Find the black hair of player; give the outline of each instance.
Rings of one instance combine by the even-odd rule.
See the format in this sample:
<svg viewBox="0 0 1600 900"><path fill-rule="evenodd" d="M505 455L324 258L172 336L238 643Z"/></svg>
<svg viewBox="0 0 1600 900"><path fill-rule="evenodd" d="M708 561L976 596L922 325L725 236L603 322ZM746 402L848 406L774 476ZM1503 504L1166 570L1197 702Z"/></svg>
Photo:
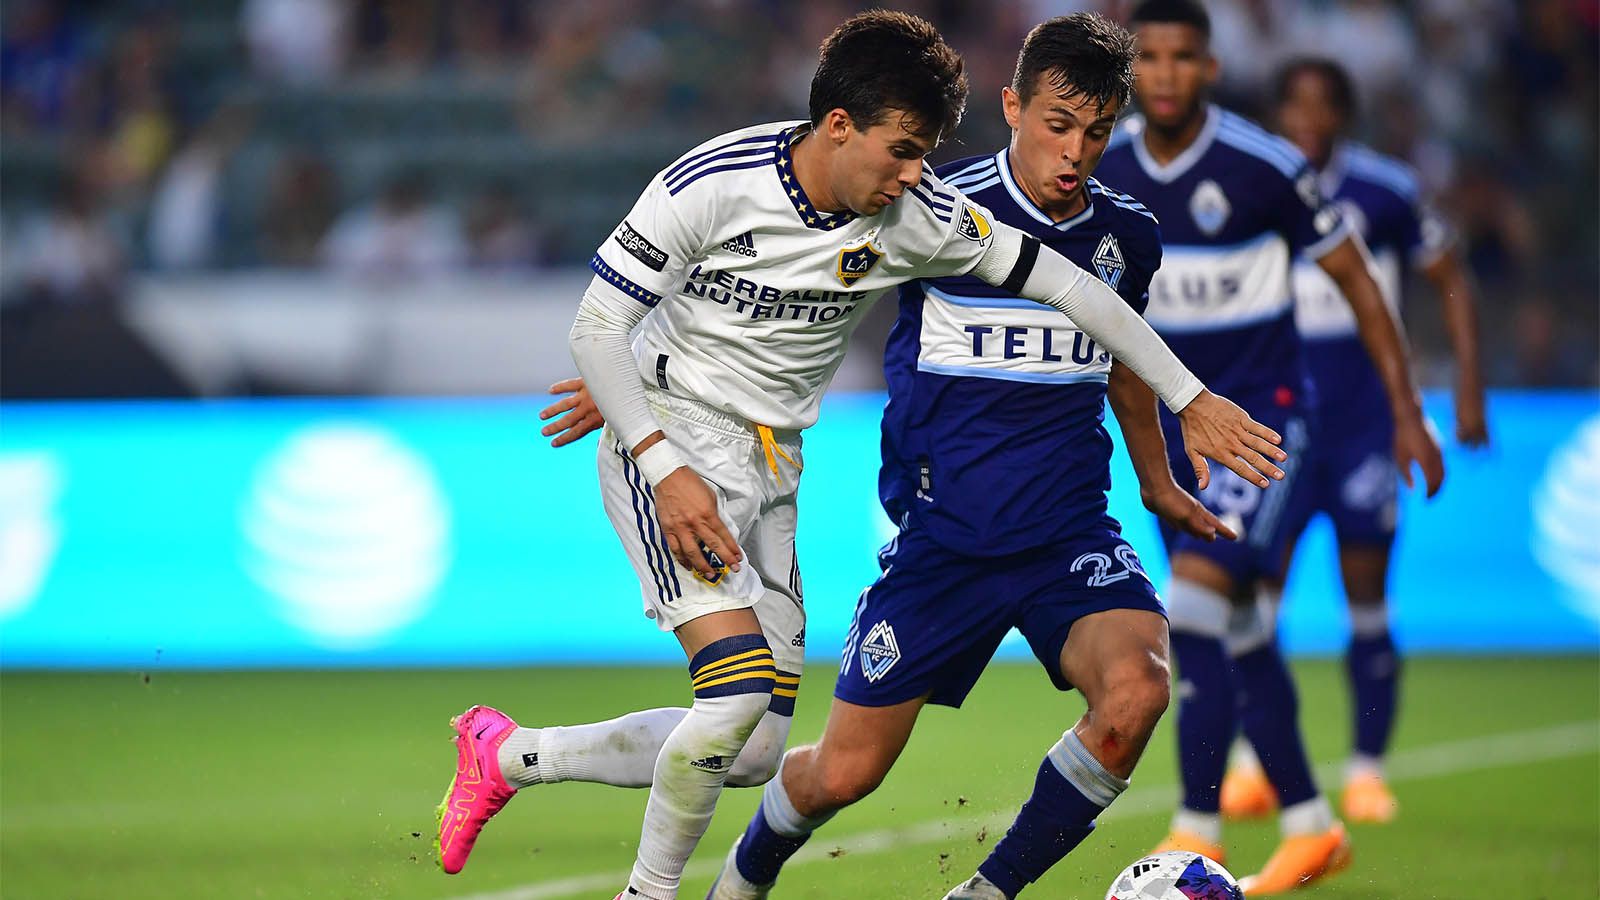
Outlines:
<svg viewBox="0 0 1600 900"><path fill-rule="evenodd" d="M1208 42L1211 35L1211 22L1207 10L1199 0L1144 0L1134 8L1129 18L1130 28L1143 24L1179 24L1192 26L1198 29Z"/></svg>
<svg viewBox="0 0 1600 900"><path fill-rule="evenodd" d="M854 15L836 28L821 44L819 63L810 87L809 110L812 127L820 127L823 117L836 107L844 110L859 131L882 123L895 110L912 116L918 133L942 138L953 132L962 118L969 88L962 59L946 42L934 26L917 16L897 11L873 10Z"/></svg>
<svg viewBox="0 0 1600 900"><path fill-rule="evenodd" d="M1053 91L1066 98L1084 98L1103 108L1126 106L1132 90L1136 42L1130 32L1098 13L1084 12L1053 18L1034 27L1025 38L1014 72L1012 87L1024 104L1029 103L1043 75Z"/></svg>
<svg viewBox="0 0 1600 900"><path fill-rule="evenodd" d="M1321 57L1299 57L1290 60L1279 69L1274 82L1274 94L1275 104L1281 106L1287 99L1295 79L1304 74L1309 74L1322 78L1327 89L1330 101L1343 122L1350 123L1356 112L1356 94L1352 80L1347 70L1334 60Z"/></svg>

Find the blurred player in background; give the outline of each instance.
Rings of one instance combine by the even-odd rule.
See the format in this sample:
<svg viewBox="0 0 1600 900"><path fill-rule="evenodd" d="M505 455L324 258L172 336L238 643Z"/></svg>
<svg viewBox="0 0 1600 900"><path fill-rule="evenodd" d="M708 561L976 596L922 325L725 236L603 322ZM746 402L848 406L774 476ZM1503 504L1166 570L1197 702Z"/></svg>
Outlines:
<svg viewBox="0 0 1600 900"><path fill-rule="evenodd" d="M1315 783L1297 723L1297 693L1276 641L1276 613L1291 544L1308 514L1310 485L1296 456L1313 440L1315 423L1300 339L1295 330L1290 264L1296 251L1326 270L1350 302L1363 343L1378 368L1395 426L1394 452L1409 484L1411 463L1420 463L1431 497L1444 477L1440 452L1425 424L1401 340L1369 270L1365 246L1318 191L1316 176L1293 146L1207 101L1219 67L1209 48L1210 19L1198 0L1145 0L1132 11L1140 51L1136 91L1142 114L1130 119L1102 160L1100 179L1141 199L1162 222L1165 264L1152 282L1147 318L1189 364L1243 399L1247 409L1283 433L1290 456L1284 489L1259 493L1223 473L1201 492L1202 502L1242 532L1239 543L1202 543L1164 526L1174 576L1165 595L1179 679L1178 739L1183 798L1162 848L1195 851L1220 859L1224 855L1218 797L1229 747L1238 726L1248 735L1279 794L1283 840L1261 871L1243 881L1251 896L1282 893L1344 866L1351 855L1347 835Z"/></svg>
<svg viewBox="0 0 1600 900"><path fill-rule="evenodd" d="M1125 436L1147 507L1201 541L1234 536L1172 478L1154 397L1148 387L1071 323L1008 290L967 276L915 282L900 288L900 312L884 353L889 399L883 418L881 501L900 531L880 553L881 577L862 593L849 631L827 725L818 742L790 750L709 896L715 900L752 900L767 896L783 865L835 812L875 791L899 757L925 704L959 707L1009 631L1019 629L1059 690L1080 689L1088 710L1044 755L1031 796L977 873L947 896L967 900L1014 898L1089 835L1099 814L1122 793L1169 698L1167 623L1153 586L1107 508L1111 443L1102 421L1108 395ZM1028 34L1002 102L1012 142L1000 151L944 164L936 174L1012 225L1097 275L1138 311L1161 257L1159 228L1145 207L1091 178L1132 89L1133 36L1100 15L1080 14L1047 21Z"/></svg>
<svg viewBox="0 0 1600 900"><path fill-rule="evenodd" d="M1387 598L1388 573L1398 514L1398 481L1392 458L1394 428L1381 381L1361 343L1351 306L1319 266L1300 258L1294 268L1297 324L1317 395L1320 433L1307 462L1315 509L1328 515L1336 533L1352 632L1345 662L1352 696L1352 753L1346 769L1341 809L1349 821L1388 822L1399 807L1384 779L1383 763L1396 715L1400 661L1391 634ZM1416 174L1406 165L1349 139L1357 95L1347 71L1333 60L1308 58L1290 62L1277 74L1274 99L1279 128L1318 170L1321 193L1337 204L1350 227L1362 235L1373 256L1377 280L1396 319L1408 264L1418 268L1438 292L1457 364L1455 402L1457 441L1474 448L1489 441L1477 340L1476 291L1443 223L1424 203ZM1243 818L1269 813L1275 804L1272 788L1252 754L1246 753L1224 781L1221 800L1224 815Z"/></svg>
<svg viewBox="0 0 1600 900"><path fill-rule="evenodd" d="M571 336L572 354L607 428L600 450L600 481L607 512L641 581L647 615L675 633L688 659L695 702L688 710L653 710L577 729L521 728L497 710L476 705L453 721L458 749L457 773L440 809L440 860L447 873L461 870L483 825L522 787L562 779L651 786L635 867L622 896L675 898L685 862L708 825L722 787L741 763L749 783L769 777L788 729L803 653L804 615L794 541L801 431L815 422L820 399L866 306L893 286L918 278L966 274L1064 312L1092 339L1127 363L1181 418L1188 447L1267 482L1278 436L1203 388L1120 296L1031 236L1001 223L933 176L922 160L958 124L968 91L962 61L930 25L912 15L877 11L848 19L825 40L812 88L809 121L754 126L705 143L660 173L591 263L596 276L584 296Z"/></svg>

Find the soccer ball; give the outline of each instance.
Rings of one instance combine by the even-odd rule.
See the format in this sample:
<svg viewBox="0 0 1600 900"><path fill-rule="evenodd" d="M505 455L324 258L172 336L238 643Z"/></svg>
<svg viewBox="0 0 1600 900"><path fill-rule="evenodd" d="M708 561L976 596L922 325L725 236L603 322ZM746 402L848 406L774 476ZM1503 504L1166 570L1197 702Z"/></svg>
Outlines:
<svg viewBox="0 0 1600 900"><path fill-rule="evenodd" d="M1104 900L1244 900L1244 895L1232 875L1220 864L1202 855L1190 852L1170 851L1144 857L1127 867L1113 882Z"/></svg>

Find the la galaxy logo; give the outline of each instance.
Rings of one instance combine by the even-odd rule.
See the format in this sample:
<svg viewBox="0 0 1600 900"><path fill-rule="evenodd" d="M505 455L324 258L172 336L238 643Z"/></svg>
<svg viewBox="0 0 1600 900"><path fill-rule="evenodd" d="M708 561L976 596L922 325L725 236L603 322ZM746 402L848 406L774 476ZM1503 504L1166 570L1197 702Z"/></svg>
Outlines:
<svg viewBox="0 0 1600 900"><path fill-rule="evenodd" d="M842 284L849 287L869 273L884 255L872 247L870 241L859 246L841 250L837 262L836 274Z"/></svg>
<svg viewBox="0 0 1600 900"><path fill-rule="evenodd" d="M1208 179L1201 182L1196 188L1190 199L1189 210L1192 218L1201 231L1208 235L1215 235L1220 232L1231 214L1231 208L1220 186L1214 181Z"/></svg>
<svg viewBox="0 0 1600 900"><path fill-rule="evenodd" d="M712 576L708 578L697 570L692 570L695 578L709 585L716 586L721 582L729 570L717 554L701 543L701 551L704 557L714 570Z"/></svg>
<svg viewBox="0 0 1600 900"><path fill-rule="evenodd" d="M1099 276L1112 290L1116 290L1125 268L1124 259L1114 235L1106 234L1102 238L1093 257L1092 261Z"/></svg>
<svg viewBox="0 0 1600 900"><path fill-rule="evenodd" d="M963 205L962 212L958 225L958 231L964 237L972 241L981 243L991 235L991 227L984 217L969 206Z"/></svg>
<svg viewBox="0 0 1600 900"><path fill-rule="evenodd" d="M901 657L897 642L892 626L886 621L881 621L870 629L861 643L859 653L863 673L869 682L875 682L889 671Z"/></svg>

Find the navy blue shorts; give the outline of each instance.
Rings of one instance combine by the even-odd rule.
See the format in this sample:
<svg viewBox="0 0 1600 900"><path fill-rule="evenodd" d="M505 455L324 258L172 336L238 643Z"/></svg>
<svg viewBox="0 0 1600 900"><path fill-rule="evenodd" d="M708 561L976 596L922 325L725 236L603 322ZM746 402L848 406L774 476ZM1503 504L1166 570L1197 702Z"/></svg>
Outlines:
<svg viewBox="0 0 1600 900"><path fill-rule="evenodd" d="M1334 432L1322 428L1311 456L1312 503L1314 510L1328 514L1341 545L1391 546L1398 521L1398 498L1399 476L1393 452L1393 427L1385 411L1356 427Z"/></svg>
<svg viewBox="0 0 1600 900"><path fill-rule="evenodd" d="M1281 465L1286 477L1263 490L1216 462L1208 460L1212 479L1205 491L1197 491L1193 468L1185 454L1176 417L1165 413L1162 418L1173 476L1179 485L1197 496L1206 507L1240 532L1240 540L1207 542L1191 536L1162 521L1159 525L1169 557L1188 552L1220 564L1240 587L1264 578L1281 580L1287 572L1287 553L1310 517L1312 499L1311 416L1300 407L1259 404L1244 407L1258 421L1278 432L1289 458Z"/></svg>
<svg viewBox="0 0 1600 900"><path fill-rule="evenodd" d="M959 707L1011 628L1020 630L1058 689L1071 690L1060 671L1060 653L1072 625L1083 616L1114 609L1140 609L1166 615L1158 596L1130 545L1121 537L1114 519L1056 545L995 557L971 557L947 550L914 525L900 532L879 554L881 577L862 593L845 645L835 697L861 706L887 706L926 696L932 704Z"/></svg>

